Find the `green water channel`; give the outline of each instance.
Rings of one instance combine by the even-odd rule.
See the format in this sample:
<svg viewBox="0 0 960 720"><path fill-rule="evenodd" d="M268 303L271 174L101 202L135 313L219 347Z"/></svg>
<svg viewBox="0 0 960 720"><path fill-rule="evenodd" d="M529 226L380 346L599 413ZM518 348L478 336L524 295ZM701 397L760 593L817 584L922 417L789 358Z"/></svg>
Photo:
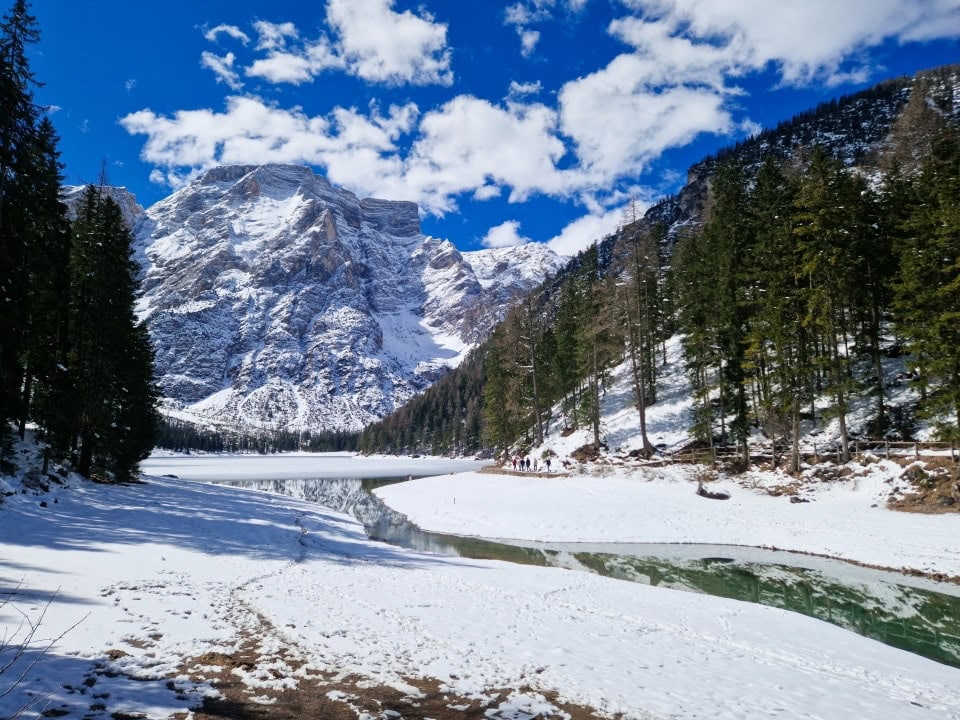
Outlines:
<svg viewBox="0 0 960 720"><path fill-rule="evenodd" d="M701 593L771 606L814 617L884 643L960 668L960 587L896 573L859 567L848 563L778 551L711 545L672 545L525 543L489 540L426 532L384 504L372 491L377 487L407 478L352 479L318 478L296 480L226 481L222 483L306 499L353 516L363 524L370 538L415 550L476 559L490 559L530 565L560 567L676 590Z"/></svg>

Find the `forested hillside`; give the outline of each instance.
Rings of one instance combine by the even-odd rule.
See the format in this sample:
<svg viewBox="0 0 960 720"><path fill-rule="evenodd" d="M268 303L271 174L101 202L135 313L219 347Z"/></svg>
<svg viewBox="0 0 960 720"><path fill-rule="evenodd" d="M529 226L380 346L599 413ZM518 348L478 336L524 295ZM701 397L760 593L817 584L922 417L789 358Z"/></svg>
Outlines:
<svg viewBox="0 0 960 720"><path fill-rule="evenodd" d="M845 455L849 433L844 422L852 397L871 396L875 410L865 431L872 436L910 436L917 418L925 418L943 439L960 438L960 179L960 72L954 66L891 82L818 108L693 166L687 187L638 218L628 217L619 232L582 254L513 309L467 365L362 435L363 451L460 452L538 443L549 413L561 413L566 426L593 427L594 444L600 445L599 401L611 366L629 362L642 435L645 407L657 401L657 373L665 340L676 332L683 334L686 362L696 397L693 436L703 443L734 443L745 453L751 427L791 442L793 466L797 465L800 417L821 421L814 403L830 398L826 416L839 419L839 443ZM891 408L883 382L882 357L907 352L919 403Z"/></svg>
<svg viewBox="0 0 960 720"><path fill-rule="evenodd" d="M74 222L68 222L66 206L60 201L62 182L56 132L32 97L36 84L25 51L40 38L38 29L25 1L18 0L0 25L0 168L0 440L0 462L7 462L13 427L23 439L28 422L36 424L56 459L70 457L77 472L120 481L129 479L153 446L157 419L152 350L144 327L137 322L133 309L137 286L137 269L131 257L131 239L118 206L95 187L87 189Z"/></svg>

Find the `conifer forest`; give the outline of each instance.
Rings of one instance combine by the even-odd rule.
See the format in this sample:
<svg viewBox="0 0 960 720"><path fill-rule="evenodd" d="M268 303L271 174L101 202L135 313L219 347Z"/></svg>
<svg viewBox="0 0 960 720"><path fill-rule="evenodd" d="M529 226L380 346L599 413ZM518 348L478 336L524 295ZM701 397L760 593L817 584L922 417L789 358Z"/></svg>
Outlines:
<svg viewBox="0 0 960 720"><path fill-rule="evenodd" d="M611 367L628 361L646 454L654 450L644 431L644 409L657 401L658 368L665 362L665 341L679 332L695 401L692 433L699 443L736 446L744 459L752 428L787 445L789 467L799 466L800 420L835 417L840 423L840 455L849 457L849 434L844 420L852 397L871 397L870 437L909 438L917 418L928 418L943 441L960 439L960 132L944 108L953 107L953 88L932 74L919 83L902 109L885 152L856 167L839 149L818 143L777 152L778 142L821 114L830 120L866 96L828 105L701 163L711 173L699 223L667 227L671 198L642 217L628 211L620 230L586 251L511 310L469 361L399 411L364 431L360 447L367 451L473 452L485 448L530 447L540 442L551 414L561 414L563 427L591 427L596 448L601 444L599 403ZM920 395L916 406L889 406L884 386L883 357L909 355L910 380ZM814 406L825 397L829 400L826 413Z"/></svg>
<svg viewBox="0 0 960 720"><path fill-rule="evenodd" d="M138 269L132 258L131 238L118 206L96 186L89 186L76 217L70 220L60 196L63 181L55 131L44 111L35 104L33 93L38 84L28 64L27 49L39 41L39 30L26 2L18 0L4 17L0 29L0 161L0 461L8 453L14 426L22 439L29 422L37 425L54 457L71 457L79 473L117 482L130 479L154 445L158 416L156 408L158 393L153 377L153 351L146 331L133 312L138 286Z"/></svg>

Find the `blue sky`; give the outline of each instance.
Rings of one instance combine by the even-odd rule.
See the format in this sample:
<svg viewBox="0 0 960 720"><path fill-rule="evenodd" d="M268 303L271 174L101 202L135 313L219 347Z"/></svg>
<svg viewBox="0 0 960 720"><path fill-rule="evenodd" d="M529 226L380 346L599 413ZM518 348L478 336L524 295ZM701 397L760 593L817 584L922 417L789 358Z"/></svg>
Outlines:
<svg viewBox="0 0 960 720"><path fill-rule="evenodd" d="M37 102L48 106L58 131L69 184L96 180L104 163L111 183L128 187L148 207L204 169L220 164L276 162L306 164L358 195L419 202L425 233L449 239L464 250L537 241L569 254L616 228L632 198L644 205L679 188L688 166L704 155L832 97L856 91L882 79L960 60L960 4L953 0L685 0L334 0L253 2L249 0L167 0L163 2L33 0L43 36L31 59L38 79Z"/></svg>

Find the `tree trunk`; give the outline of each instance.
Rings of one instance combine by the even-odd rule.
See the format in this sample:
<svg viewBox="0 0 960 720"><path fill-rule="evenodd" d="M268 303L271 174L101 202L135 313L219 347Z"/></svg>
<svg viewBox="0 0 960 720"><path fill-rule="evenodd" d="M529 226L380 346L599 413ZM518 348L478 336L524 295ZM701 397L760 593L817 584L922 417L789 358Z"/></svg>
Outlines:
<svg viewBox="0 0 960 720"><path fill-rule="evenodd" d="M25 440L25 431L30 409L33 379L31 369L28 364L25 370L21 400L21 406L18 421L18 433L21 440Z"/></svg>
<svg viewBox="0 0 960 720"><path fill-rule="evenodd" d="M598 353L597 342L595 337L592 346L592 360L593 368L591 384L592 402L591 416L593 428L594 446L598 452L600 448L600 410L599 405L600 401L599 386Z"/></svg>
<svg viewBox="0 0 960 720"><path fill-rule="evenodd" d="M93 446L92 439L88 430L84 429L81 433L80 444L80 452L77 467L77 472L84 477L89 477L92 464L93 452Z"/></svg>
<svg viewBox="0 0 960 720"><path fill-rule="evenodd" d="M790 472L795 473L799 472L800 468L800 453L799 449L800 435L800 423L799 402L792 412L791 452Z"/></svg>
<svg viewBox="0 0 960 720"><path fill-rule="evenodd" d="M643 378L636 358L637 350L631 341L629 344L631 365L638 411L640 419L640 428L641 434L642 450L644 457L648 458L653 454L654 449L648 438L646 430L645 404L645 392Z"/></svg>

